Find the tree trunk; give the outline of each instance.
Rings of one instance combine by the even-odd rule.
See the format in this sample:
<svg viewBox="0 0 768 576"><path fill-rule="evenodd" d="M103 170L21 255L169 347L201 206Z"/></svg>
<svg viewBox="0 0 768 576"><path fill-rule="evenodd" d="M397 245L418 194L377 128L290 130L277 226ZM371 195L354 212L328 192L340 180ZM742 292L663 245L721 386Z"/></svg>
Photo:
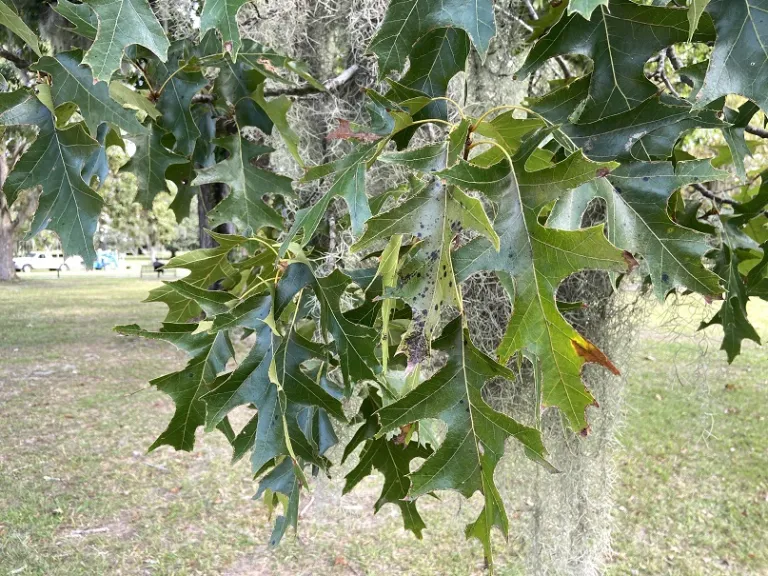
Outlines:
<svg viewBox="0 0 768 576"><path fill-rule="evenodd" d="M228 195L228 190L225 184L215 184L208 184L200 186L200 191L198 195L198 213L199 221L198 226L199 244L200 248L211 248L219 245L208 233L208 221L207 214ZM234 227L230 224L223 224L213 229L216 232L230 234L234 233Z"/></svg>
<svg viewBox="0 0 768 576"><path fill-rule="evenodd" d="M15 269L13 261L15 231L15 227L5 195L3 191L3 186L8 173L8 166L4 155L0 154L0 282L12 280L16 278Z"/></svg>
<svg viewBox="0 0 768 576"><path fill-rule="evenodd" d="M150 254L150 258L151 262L155 262L157 258L158 235L157 230L157 217L150 211L145 211L145 217L149 222L147 237L147 247Z"/></svg>
<svg viewBox="0 0 768 576"><path fill-rule="evenodd" d="M0 224L0 282L10 281L16 279L15 269L13 261L14 249L14 229L10 213L7 206L4 195L0 192Z"/></svg>
<svg viewBox="0 0 768 576"><path fill-rule="evenodd" d="M611 551L610 543L615 472L616 431L623 412L625 380L611 375L599 366L587 365L584 370L584 379L601 406L587 411L593 432L585 439L564 428L562 416L556 411L548 410L541 419L541 428L551 461L562 473L550 475L519 452L513 452L502 465L502 471L497 476L502 484L501 493L516 503L526 503L527 511L518 529L528 545L525 553L526 573L532 576L598 576L604 573ZM464 103L471 113L479 113L497 105L520 103L525 97L539 95L537 88L548 86L548 80L562 76L562 70L554 67L533 82L515 81L513 75L525 56L518 51L526 33L503 12L497 12L498 33L484 62L474 53L471 58L466 92L453 95L455 99L464 98ZM586 308L566 315L578 331L600 347L620 367L631 344L632 333L627 313L618 306L607 273L585 272L568 279L559 289L560 300L571 302L585 302ZM465 296L476 305L467 306L469 324L478 345L493 354L510 314L508 299L494 278L474 277L465 287ZM531 415L537 413L532 369L527 364L515 385L485 389L495 406L532 425ZM602 213L595 213L583 225L592 225L601 220Z"/></svg>

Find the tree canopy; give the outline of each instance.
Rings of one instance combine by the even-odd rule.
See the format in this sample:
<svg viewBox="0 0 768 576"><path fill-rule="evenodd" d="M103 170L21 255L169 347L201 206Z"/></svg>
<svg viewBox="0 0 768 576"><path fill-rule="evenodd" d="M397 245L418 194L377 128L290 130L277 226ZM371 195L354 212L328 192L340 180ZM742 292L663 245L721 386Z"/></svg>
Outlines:
<svg viewBox="0 0 768 576"><path fill-rule="evenodd" d="M419 537L425 526L418 510L419 497L443 490L482 494L485 506L465 534L480 540L491 563L493 527L507 535L508 519L493 476L509 438L552 473L534 414L524 423L490 407L482 389L493 379L515 380L510 359L533 364L540 409L558 409L576 433L588 434L587 408L598 403L581 378L585 362L618 372L609 358L566 321L557 288L567 277L583 270L605 271L615 283L641 278L660 301L675 292L690 292L721 302L719 312L702 326L723 325L723 349L732 362L746 340L760 341L746 314L749 298L768 298L766 212L768 180L749 166L755 138L763 138L768 94L768 0L724 0L640 3L629 0L573 0L554 3L532 26L530 49L517 77L537 76L554 58L567 70L546 95L471 115L447 94L451 78L464 72L470 50L484 57L497 32L492 1L392 0L368 51L377 58L380 84L366 89L368 123L341 118L333 137L346 141L346 154L324 165L305 167L290 119L292 97L332 90L355 72L347 68L335 79L315 79L293 58L239 35L236 16L244 1L202 2L199 36L170 41L146 0L60 0L57 9L89 47L54 53L38 39L9 0L0 0L0 23L30 47L33 62L9 54L14 66L36 73L32 85L0 93L0 127L35 127L38 136L9 172L3 191L11 205L26 188L42 187L32 232L49 229L59 235L65 252L94 260L93 234L105 201L98 188L108 174L106 148L131 142L136 151L120 171L133 173L140 185L136 199L148 210L170 181L177 192L171 208L183 218L199 185L226 184L230 194L211 214L210 224L231 223L235 234L212 234L218 245L176 256L167 265L190 273L151 292L149 300L167 303L168 314L160 329L120 326L118 332L168 342L190 355L186 367L151 381L174 400L177 411L152 446L192 450L199 429L222 431L232 444L234 461L249 456L259 495L283 508L270 541L274 546L298 520L299 503L311 473L331 472L328 451L339 442L338 427L355 428L343 449L344 459L360 448L359 463L345 478L348 492L375 468L385 479L375 511L388 503L400 507L405 527ZM462 283L477 273L495 274L508 293L514 311L495 355L489 356L473 345L464 314ZM343 201L360 266L328 269L325 217L331 206ZM271 170L264 135L280 137L304 174L295 179ZM695 155L685 141L701 130L721 132L725 144L714 159ZM365 181L374 165L402 176L402 184L376 196ZM326 192L310 205L298 205L295 191L318 180ZM596 201L605 207L604 223L584 227L583 212ZM227 415L244 406L254 414L242 431L234 432ZM253 347L234 365L236 336L246 333Z"/></svg>

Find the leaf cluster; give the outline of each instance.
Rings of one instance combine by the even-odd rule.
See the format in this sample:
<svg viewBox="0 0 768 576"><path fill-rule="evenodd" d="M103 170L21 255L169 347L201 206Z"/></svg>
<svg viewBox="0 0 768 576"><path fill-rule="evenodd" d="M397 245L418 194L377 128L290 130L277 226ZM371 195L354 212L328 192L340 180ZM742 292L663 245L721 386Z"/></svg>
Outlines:
<svg viewBox="0 0 768 576"><path fill-rule="evenodd" d="M385 480L375 511L388 503L400 507L405 527L420 537L425 525L418 511L419 498L443 490L482 495L484 508L465 533L482 541L487 560L492 563L491 529L508 534L508 518L493 476L509 440L552 473L538 427L540 412L521 423L490 407L482 390L490 380L515 380L509 361L533 364L538 409L558 409L575 432L588 434L587 408L598 403L581 378L585 362L619 373L614 364L563 317L557 289L568 276L583 270L602 270L620 284L634 268L660 300L677 291L723 300L721 311L706 324L722 324L729 361L739 353L743 339L760 340L747 317L747 299L766 297L766 179L746 172L747 131L759 129L768 103L768 59L763 0L693 1L688 9L659 1L647 6L627 0L572 0L555 5L542 19L519 77L537 73L550 58L565 57L578 71L542 97L470 115L446 96L450 79L464 71L471 49L484 56L496 32L493 1L392 0L372 44L386 90L367 90L369 120L364 126L342 119L334 136L349 141L348 153L322 166L304 167L297 135L288 121L292 98L275 94L275 87L297 85L300 93L326 90L300 63L240 35L236 17L243 0L204 1L200 37L169 42L146 0L59 1L58 10L91 47L43 56L37 38L5 0L0 0L1 22L41 56L30 68L38 74L36 86L0 94L0 126L36 126L37 138L11 172L3 191L11 204L26 188L43 187L32 233L48 228L59 234L65 251L93 260L93 237L104 200L97 191L105 176L106 148L132 142L136 152L120 170L134 174L140 186L136 200L148 209L170 181L177 193L171 206L181 220L200 186L225 185L230 194L209 214L210 224L232 223L236 234L211 234L217 246L181 254L165 265L188 273L152 291L147 300L166 303L169 312L159 330L121 325L119 333L167 342L189 354L186 366L151 382L172 398L177 410L153 445L192 451L199 428L222 431L233 447L233 460L249 457L260 497L283 508L270 541L274 546L298 520L299 501L312 474L333 472L329 451L339 443L338 427L356 428L342 451L344 460L359 449L358 462L345 478L347 492L375 469ZM491 357L473 345L464 314L462 283L477 273L497 275L514 308L499 347ZM736 176L750 181L738 198L721 198L708 184L731 176L683 150L684 135L702 128L722 131ZM330 205L343 200L361 267L329 270L320 232ZM279 135L305 173L295 180L270 170L265 135ZM670 50L693 41L713 45L709 59L669 72ZM366 176L374 165L409 173L400 186L373 197ZM287 219L297 186L321 180L325 194ZM583 213L595 201L605 206L604 223L583 227ZM250 411L250 421L235 432L228 418L235 409Z"/></svg>

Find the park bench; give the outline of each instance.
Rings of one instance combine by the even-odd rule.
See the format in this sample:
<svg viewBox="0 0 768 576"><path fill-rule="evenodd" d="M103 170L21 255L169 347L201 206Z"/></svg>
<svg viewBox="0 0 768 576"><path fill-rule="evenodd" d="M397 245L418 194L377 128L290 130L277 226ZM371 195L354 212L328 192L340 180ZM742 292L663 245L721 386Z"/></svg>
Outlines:
<svg viewBox="0 0 768 576"><path fill-rule="evenodd" d="M166 276L177 277L177 269L173 268L169 269L165 269L162 267L156 269L151 263L147 265L142 265L140 271L140 278L144 278L146 276L150 276L156 274L158 279L162 276Z"/></svg>

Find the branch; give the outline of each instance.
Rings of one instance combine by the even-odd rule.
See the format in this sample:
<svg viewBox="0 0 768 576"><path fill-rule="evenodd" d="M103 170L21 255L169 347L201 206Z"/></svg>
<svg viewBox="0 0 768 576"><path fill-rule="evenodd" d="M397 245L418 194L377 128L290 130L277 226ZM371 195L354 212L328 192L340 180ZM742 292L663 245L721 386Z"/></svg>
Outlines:
<svg viewBox="0 0 768 576"><path fill-rule="evenodd" d="M745 132L758 136L765 139L768 139L768 130L749 125L745 127Z"/></svg>
<svg viewBox="0 0 768 576"><path fill-rule="evenodd" d="M560 67L563 74L565 80L568 80L572 78L571 72L565 60L562 56L556 56L555 59L557 63Z"/></svg>
<svg viewBox="0 0 768 576"><path fill-rule="evenodd" d="M673 46L669 46L666 51L666 55L674 69L677 70L681 69L683 66L676 53Z"/></svg>
<svg viewBox="0 0 768 576"><path fill-rule="evenodd" d="M656 71L654 75L661 80L670 93L671 93L678 98L682 98L681 96L673 86L667 76L665 68L667 57L667 52L660 52L658 60L658 66Z"/></svg>
<svg viewBox="0 0 768 576"><path fill-rule="evenodd" d="M734 207L738 207L742 206L742 203L730 198L718 196L700 183L693 184L693 188L703 196L714 202L727 205ZM762 211L763 216L768 216L768 211Z"/></svg>
<svg viewBox="0 0 768 576"><path fill-rule="evenodd" d="M517 16L505 9L501 9L502 13L520 25L525 30L530 33L534 32L534 28ZM562 56L556 56L555 60L562 70L564 78L568 80L572 78L572 74L565 60ZM535 21L539 19L538 13L535 8L529 0L525 0L525 4L531 19Z"/></svg>
<svg viewBox="0 0 768 576"><path fill-rule="evenodd" d="M22 69L28 69L31 63L7 50L3 49L0 49L0 57L2 57L14 64L17 68Z"/></svg>
<svg viewBox="0 0 768 576"><path fill-rule="evenodd" d="M721 197L717 195L712 192L700 183L696 183L692 185L694 189L698 192L703 196L715 202L732 206L739 206L742 204L730 198Z"/></svg>
<svg viewBox="0 0 768 576"><path fill-rule="evenodd" d="M12 223L13 232L15 233L20 227L25 225L32 217L37 209L39 200L39 193L36 191L29 191L26 196L26 200L22 205Z"/></svg>
<svg viewBox="0 0 768 576"><path fill-rule="evenodd" d="M293 87L276 88L264 91L264 96L271 97L284 95L289 96L301 96L324 93L323 91L309 84ZM339 75L324 82L323 85L328 93L339 89L352 80L360 69L359 64L353 64L340 73Z"/></svg>
<svg viewBox="0 0 768 576"><path fill-rule="evenodd" d="M215 94L196 94L192 97L191 102L192 104L201 103L213 103L215 100Z"/></svg>
<svg viewBox="0 0 768 576"><path fill-rule="evenodd" d="M309 84L303 84L299 86L295 86L267 89L263 92L265 97L288 96L294 96L298 97L319 94L323 94L337 90L352 80L355 75L360 69L359 64L354 64L339 74L339 75L324 82L325 91ZM212 103L217 99L214 94L206 93L208 94L198 94L192 97L191 103Z"/></svg>
<svg viewBox="0 0 768 576"><path fill-rule="evenodd" d="M531 1L529 0L524 0L524 5L525 5L530 16L532 20L538 20L539 18L538 14Z"/></svg>
<svg viewBox="0 0 768 576"><path fill-rule="evenodd" d="M509 11L505 9L501 9L502 14L515 22L521 26L525 30L530 33L534 32L534 28L528 24L523 20L519 17L513 14Z"/></svg>

